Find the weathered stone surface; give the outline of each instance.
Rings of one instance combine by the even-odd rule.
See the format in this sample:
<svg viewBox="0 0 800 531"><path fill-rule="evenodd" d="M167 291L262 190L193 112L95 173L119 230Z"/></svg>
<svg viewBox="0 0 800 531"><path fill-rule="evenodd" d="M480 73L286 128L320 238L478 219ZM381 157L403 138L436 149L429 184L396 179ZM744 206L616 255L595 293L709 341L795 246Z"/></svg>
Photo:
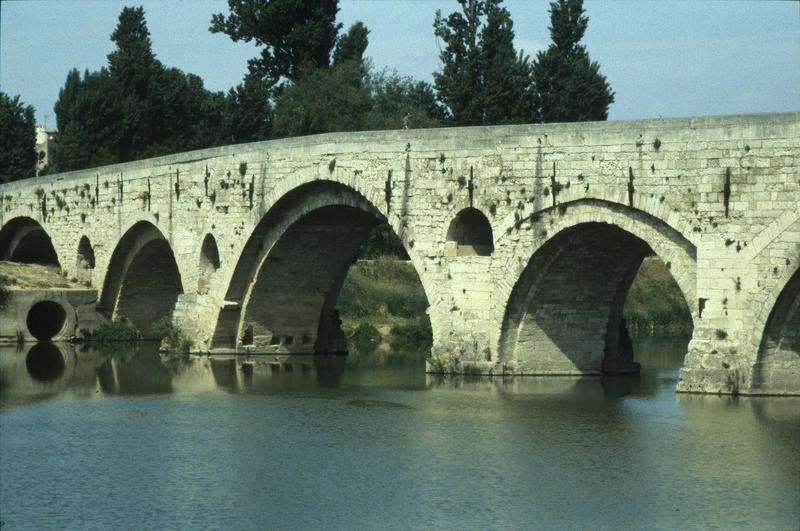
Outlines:
<svg viewBox="0 0 800 531"><path fill-rule="evenodd" d="M283 354L330 350L336 331L335 298L360 238L378 221L386 218L404 243L427 294L434 339L431 367L455 372L587 374L633 366L617 348L621 306L633 273L644 255L656 252L672 271L695 321L695 330L678 387L685 392L799 393L797 331L798 270L800 247L800 113L632 121L334 134L223 147L17 182L0 186L1 255L31 250L19 228L40 235L23 217L39 224L53 241L59 262L71 277L92 280L106 313L149 322L172 311L173 322L187 329L201 349L253 350ZM476 208L491 224L492 246L479 237L469 242L469 225L453 224L461 210Z"/></svg>

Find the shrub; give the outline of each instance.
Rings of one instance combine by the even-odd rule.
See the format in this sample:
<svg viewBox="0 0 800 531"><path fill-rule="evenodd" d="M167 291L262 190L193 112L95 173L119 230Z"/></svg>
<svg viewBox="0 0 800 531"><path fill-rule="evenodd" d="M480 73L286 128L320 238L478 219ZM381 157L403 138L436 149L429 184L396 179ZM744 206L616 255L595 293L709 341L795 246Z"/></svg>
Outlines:
<svg viewBox="0 0 800 531"><path fill-rule="evenodd" d="M188 353L192 346L192 342L179 327L175 326L172 321L171 316L165 316L154 323L151 329L154 339L159 340L164 348L169 351L184 353Z"/></svg>
<svg viewBox="0 0 800 531"><path fill-rule="evenodd" d="M429 319L423 315L404 324L395 325L392 329L392 346L394 350L401 351L416 351L429 349L432 342L432 333Z"/></svg>
<svg viewBox="0 0 800 531"><path fill-rule="evenodd" d="M130 342L138 341L142 336L136 327L129 323L125 322L105 322L95 329L92 339L99 343Z"/></svg>

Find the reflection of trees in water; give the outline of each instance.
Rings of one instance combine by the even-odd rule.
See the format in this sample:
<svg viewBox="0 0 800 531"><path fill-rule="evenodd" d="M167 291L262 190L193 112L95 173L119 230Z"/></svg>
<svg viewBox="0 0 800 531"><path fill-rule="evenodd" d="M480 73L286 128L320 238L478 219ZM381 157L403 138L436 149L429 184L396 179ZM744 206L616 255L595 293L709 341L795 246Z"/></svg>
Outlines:
<svg viewBox="0 0 800 531"><path fill-rule="evenodd" d="M157 343L143 343L133 352L126 355L109 357L97 370L97 377L101 390L106 393L119 394L164 394L173 392L172 379L178 369L163 363L159 354Z"/></svg>

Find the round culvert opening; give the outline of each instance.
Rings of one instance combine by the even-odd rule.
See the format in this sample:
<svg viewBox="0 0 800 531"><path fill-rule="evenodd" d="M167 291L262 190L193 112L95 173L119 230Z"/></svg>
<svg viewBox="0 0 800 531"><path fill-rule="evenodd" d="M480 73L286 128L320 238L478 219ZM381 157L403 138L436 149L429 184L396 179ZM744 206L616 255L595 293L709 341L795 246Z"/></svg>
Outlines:
<svg viewBox="0 0 800 531"><path fill-rule="evenodd" d="M64 372L66 367L64 358L57 346L50 342L41 342L34 345L30 350L26 359L26 367L31 377L36 380L42 382L48 382L58 379Z"/></svg>
<svg viewBox="0 0 800 531"><path fill-rule="evenodd" d="M40 340L49 340L58 334L64 326L66 319L66 312L61 305L53 301L45 300L37 303L32 306L28 313L27 322L28 329L33 336Z"/></svg>

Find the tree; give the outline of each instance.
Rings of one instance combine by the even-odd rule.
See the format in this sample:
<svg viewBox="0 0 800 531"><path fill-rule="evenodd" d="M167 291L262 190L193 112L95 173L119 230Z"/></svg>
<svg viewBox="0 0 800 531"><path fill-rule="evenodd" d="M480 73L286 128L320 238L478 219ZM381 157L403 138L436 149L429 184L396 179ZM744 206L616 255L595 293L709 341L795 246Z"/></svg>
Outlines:
<svg viewBox="0 0 800 531"><path fill-rule="evenodd" d="M367 116L371 107L370 93L364 82L365 72L362 62L350 60L329 69L318 69L308 74L293 84L287 86L276 100L273 132L276 137L296 136L338 131L355 131L365 129Z"/></svg>
<svg viewBox="0 0 800 531"><path fill-rule="evenodd" d="M76 69L69 73L55 106L56 117L60 135L54 151L54 170L64 171L155 156L211 146L225 142L230 135L226 127L234 124L227 119L228 101L222 93L212 93L205 89L201 78L174 68L166 68L156 57L153 51L143 9L126 7L121 11L118 24L110 38L117 46L108 56L108 67L95 72L86 71L82 77Z"/></svg>
<svg viewBox="0 0 800 531"><path fill-rule="evenodd" d="M513 23L507 10L501 6L501 0L459 0L463 12L454 12L446 19L437 11L434 27L436 36L446 44L440 55L442 70L433 74L438 100L450 122L456 125L473 125L526 122L532 119L533 113L530 85L530 66L527 57L515 51L513 44Z"/></svg>
<svg viewBox="0 0 800 531"><path fill-rule="evenodd" d="M579 44L585 33L589 19L584 13L582 0L559 0L550 4L551 24L549 28L553 42L546 51L538 53L532 67L536 109L536 122L565 122L599 120L607 120L609 106L614 100L614 94L605 78L599 71L599 63L590 61L586 47Z"/></svg>
<svg viewBox="0 0 800 531"><path fill-rule="evenodd" d="M230 13L226 16L221 13L212 16L210 31L214 33L225 33L235 42L241 40L247 42L254 41L258 45L264 47L260 56L249 61L249 71L266 82L270 89L277 86L281 79L296 81L306 72L329 66L331 53L334 48L341 24L336 24L335 20L338 9L338 0L227 0Z"/></svg>
<svg viewBox="0 0 800 531"><path fill-rule="evenodd" d="M371 107L366 122L366 128L372 130L396 129L400 127L402 117L408 112L412 112L413 122L416 128L438 127L442 125L444 117L436 101L436 97L432 87L428 82L414 80L414 78L401 76L395 71L384 70L377 73L368 72L367 82L371 96Z"/></svg>
<svg viewBox="0 0 800 531"><path fill-rule="evenodd" d="M37 157L35 146L36 142L36 136L33 107L21 102L19 96L12 97L0 91L0 183L34 176Z"/></svg>
<svg viewBox="0 0 800 531"><path fill-rule="evenodd" d="M483 108L483 124L505 124L530 122L533 118L533 95L531 79L531 67L528 57L516 52L513 45L514 36L513 25L510 14L505 8L501 8L499 0L486 2L486 23L481 33L480 68L483 77L481 97Z"/></svg>
<svg viewBox="0 0 800 531"><path fill-rule="evenodd" d="M333 66L338 65L348 60L363 61L363 56L368 45L368 37L369 31L362 22L358 21L349 28L347 33L339 37L333 55Z"/></svg>
<svg viewBox="0 0 800 531"><path fill-rule="evenodd" d="M223 128L225 132L225 143L234 143L249 142L268 139L271 133L273 110L270 101L269 89L264 81L258 76L251 74L246 74L242 83L231 89L226 96L225 124Z"/></svg>

